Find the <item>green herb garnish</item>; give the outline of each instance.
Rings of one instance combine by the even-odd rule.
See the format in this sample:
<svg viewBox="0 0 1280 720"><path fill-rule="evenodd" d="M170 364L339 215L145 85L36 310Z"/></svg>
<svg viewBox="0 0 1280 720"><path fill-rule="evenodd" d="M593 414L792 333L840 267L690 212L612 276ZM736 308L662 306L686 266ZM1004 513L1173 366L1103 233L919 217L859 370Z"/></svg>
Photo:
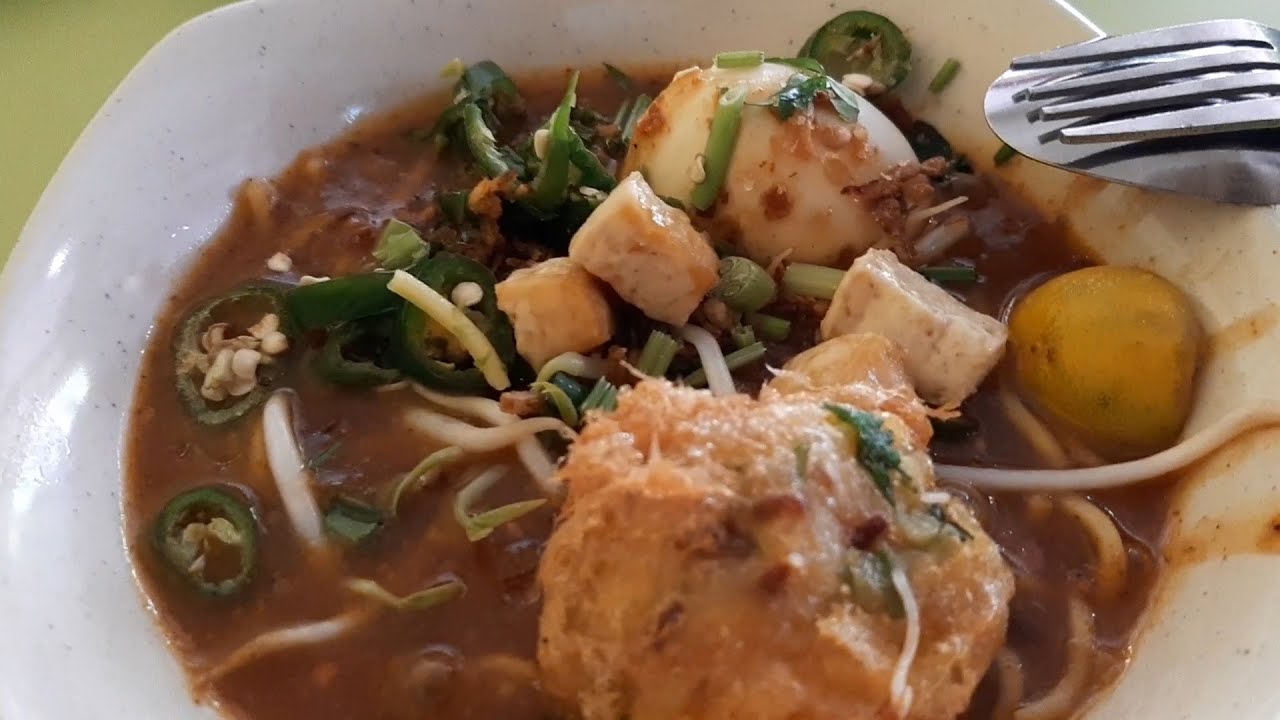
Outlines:
<svg viewBox="0 0 1280 720"><path fill-rule="evenodd" d="M857 459L872 477L874 484L890 505L895 505L894 489L892 476L894 472L900 473L901 457L895 447L892 433L885 429L882 420L873 414L828 403L823 406L841 423L854 432L857 442Z"/></svg>

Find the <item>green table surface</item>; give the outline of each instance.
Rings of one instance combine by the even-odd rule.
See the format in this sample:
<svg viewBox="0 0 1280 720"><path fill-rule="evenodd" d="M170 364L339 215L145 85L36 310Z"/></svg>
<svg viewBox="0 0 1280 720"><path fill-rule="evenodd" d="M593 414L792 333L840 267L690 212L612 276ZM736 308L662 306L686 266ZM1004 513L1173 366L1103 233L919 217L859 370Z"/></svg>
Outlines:
<svg viewBox="0 0 1280 720"><path fill-rule="evenodd" d="M35 202L72 142L106 97L149 47L180 22L220 5L226 0L0 0L0 177L0 263L6 258ZM1280 26L1280 1L1267 0L1076 0L1076 6L1109 32L1118 32L1216 17L1247 17Z"/></svg>

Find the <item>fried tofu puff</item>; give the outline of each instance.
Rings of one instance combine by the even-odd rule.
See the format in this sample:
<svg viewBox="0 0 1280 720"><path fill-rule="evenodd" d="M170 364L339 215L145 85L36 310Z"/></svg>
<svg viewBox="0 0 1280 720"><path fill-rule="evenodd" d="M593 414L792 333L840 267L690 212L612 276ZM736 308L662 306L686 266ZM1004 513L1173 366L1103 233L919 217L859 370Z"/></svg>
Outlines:
<svg viewBox="0 0 1280 720"><path fill-rule="evenodd" d="M584 720L784 720L848 720L862 718L951 718L963 710L1003 640L1014 582L996 547L962 503L936 490L927 450L929 427L923 406L910 391L897 347L877 335L845 335L798 356L757 400L743 395L723 397L650 379L621 394L616 412L594 415L559 473L570 493L539 570L544 596L538 657L546 690Z"/></svg>

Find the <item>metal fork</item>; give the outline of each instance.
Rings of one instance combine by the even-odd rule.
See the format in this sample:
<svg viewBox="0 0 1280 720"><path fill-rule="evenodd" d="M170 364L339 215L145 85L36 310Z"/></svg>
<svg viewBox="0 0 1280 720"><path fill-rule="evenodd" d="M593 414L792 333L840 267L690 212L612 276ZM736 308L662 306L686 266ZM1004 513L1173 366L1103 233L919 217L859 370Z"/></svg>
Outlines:
<svg viewBox="0 0 1280 720"><path fill-rule="evenodd" d="M1227 202L1255 204L1280 204L1280 31L1248 20L1221 20L1098 39L1016 59L989 90L984 103L988 120L996 134L1021 154L1049 164L1119 182L1196 195Z"/></svg>

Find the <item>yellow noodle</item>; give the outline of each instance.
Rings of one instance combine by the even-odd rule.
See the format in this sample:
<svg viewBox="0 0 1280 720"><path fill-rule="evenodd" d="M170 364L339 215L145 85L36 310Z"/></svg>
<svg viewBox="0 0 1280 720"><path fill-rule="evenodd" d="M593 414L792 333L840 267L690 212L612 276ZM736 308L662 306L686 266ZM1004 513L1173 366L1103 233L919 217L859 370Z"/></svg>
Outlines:
<svg viewBox="0 0 1280 720"><path fill-rule="evenodd" d="M1000 388L998 396L1008 418L1022 436L1038 453L1045 467L1056 469L1068 468L1071 464L1066 452L1051 432L1031 411L1015 393L1006 385Z"/></svg>
<svg viewBox="0 0 1280 720"><path fill-rule="evenodd" d="M1090 674L1094 641L1093 612L1082 599L1073 595L1068 604L1070 636L1067 643L1068 657L1065 673L1054 688L1040 698L1017 709L1012 716L1014 720L1062 720L1075 710L1075 702L1085 689Z"/></svg>
<svg viewBox="0 0 1280 720"><path fill-rule="evenodd" d="M1062 509L1077 520L1088 534L1095 553L1097 564L1095 579L1097 598L1104 601L1113 599L1123 589L1127 574L1128 556L1122 539L1115 523L1109 515L1085 498L1074 494L1063 496L1059 502Z"/></svg>
<svg viewBox="0 0 1280 720"><path fill-rule="evenodd" d="M995 664L998 680L998 693L991 715L992 720L1010 720L1022 699L1025 687L1025 679L1022 664L1016 653L1006 647L1000 650L996 655Z"/></svg>

